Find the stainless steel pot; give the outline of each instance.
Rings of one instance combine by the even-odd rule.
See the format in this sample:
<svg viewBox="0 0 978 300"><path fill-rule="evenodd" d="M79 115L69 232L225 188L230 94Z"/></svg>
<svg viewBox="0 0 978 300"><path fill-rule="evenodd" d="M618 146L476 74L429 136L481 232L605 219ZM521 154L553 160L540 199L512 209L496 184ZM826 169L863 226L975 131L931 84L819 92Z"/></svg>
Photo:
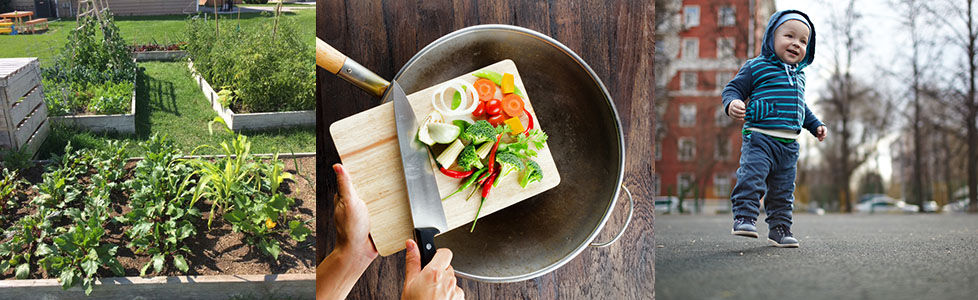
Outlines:
<svg viewBox="0 0 978 300"><path fill-rule="evenodd" d="M476 231L470 234L466 225L438 236L435 241L438 246L452 249L454 256L452 264L458 276L486 282L512 282L532 279L553 271L571 260L586 248L606 246L619 239L631 220L633 203L626 187L630 207L627 220L614 239L607 243L592 243L607 221L617 202L622 184L625 158L623 134L620 121L610 94L593 70L574 52L556 40L532 30L508 25L479 25L461 29L446 35L426 46L404 65L394 78L409 94L508 58L515 62L541 125L549 136L548 141L562 180L556 188L482 218ZM317 64L379 97L389 83L350 59L341 62L321 60L324 45L334 55L339 53L317 40Z"/></svg>

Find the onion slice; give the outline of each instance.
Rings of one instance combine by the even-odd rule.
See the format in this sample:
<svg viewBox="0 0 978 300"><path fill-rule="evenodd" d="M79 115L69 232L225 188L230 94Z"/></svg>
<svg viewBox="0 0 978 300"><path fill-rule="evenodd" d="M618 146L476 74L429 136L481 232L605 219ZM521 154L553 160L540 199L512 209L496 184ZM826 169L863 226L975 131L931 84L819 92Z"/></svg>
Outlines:
<svg viewBox="0 0 978 300"><path fill-rule="evenodd" d="M453 80L446 83L433 95L432 104L435 109L446 116L458 116L472 113L477 107L479 102L475 87L470 83L460 80ZM451 89L461 94L461 104L456 108L451 110L451 103L454 93L446 93Z"/></svg>

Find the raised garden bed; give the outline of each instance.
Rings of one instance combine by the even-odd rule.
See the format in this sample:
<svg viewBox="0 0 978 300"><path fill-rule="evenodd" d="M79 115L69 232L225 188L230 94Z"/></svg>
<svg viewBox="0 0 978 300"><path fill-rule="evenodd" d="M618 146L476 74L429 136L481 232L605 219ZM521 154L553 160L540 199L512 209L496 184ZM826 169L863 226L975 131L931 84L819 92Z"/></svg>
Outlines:
<svg viewBox="0 0 978 300"><path fill-rule="evenodd" d="M133 81L133 89L130 100L130 112L123 114L97 115L82 115L54 116L50 117L51 122L55 124L64 124L94 132L114 132L126 134L135 134L136 130L135 121L136 109L136 89L138 70L138 66L134 72ZM134 57L133 62L139 61Z"/></svg>
<svg viewBox="0 0 978 300"><path fill-rule="evenodd" d="M174 61L187 57L187 52L180 50L165 50L163 51L151 51L133 52L133 57L138 61Z"/></svg>
<svg viewBox="0 0 978 300"><path fill-rule="evenodd" d="M271 237L279 242L281 252L274 259L256 245L246 243L247 235L234 229L226 219L226 213L216 210L212 228L207 227L211 200L202 200L190 207L203 213L198 217L190 219L197 231L181 241L190 250L181 252L189 268L184 273L169 256L163 270L158 272L149 266L154 256L144 252L137 253L131 245L136 239L127 233L138 229L119 218L132 218L137 193L127 182L135 179L141 158L133 158L124 163L124 174L116 180L121 185L108 196L108 220L103 226L106 232L99 240L102 244L117 245L119 250L114 254L122 273L110 272L111 265L98 265L98 279L94 284L91 296L109 299L130 299L142 297L168 299L225 299L232 296L260 299L274 297L311 298L315 290L313 271L315 267L315 226L305 224L313 231L302 241L276 235ZM277 157L284 163L284 173L293 174L276 189L282 195L295 201L277 220L315 220L315 154L308 153ZM79 299L85 294L79 285L62 291L63 279L59 281L50 275L48 267L42 267L45 257L39 255L40 263L36 257L31 262L28 279L13 279L16 273L13 267L0 275L0 293L12 299L36 298L55 299ZM26 182L19 185L12 202L5 201L0 217L0 228L12 228L21 219L26 218L40 209L36 203L45 196L40 187L52 169L45 170L41 164L22 171L20 178ZM98 181L93 174L102 174L95 165L77 180L77 185L95 185ZM182 156L181 161L218 161L228 156ZM265 165L269 164L269 155L248 155L250 161ZM58 212L65 218L80 200L76 200ZM55 216L55 226L77 226L70 222L66 225ZM138 277L144 266L153 277ZM0 243L11 243L11 230ZM56 245L57 241L40 240L40 244ZM290 227L282 221L281 229ZM6 262L9 257L3 256L0 260ZM84 211L89 211L87 201ZM87 154L81 154L83 162Z"/></svg>
<svg viewBox="0 0 978 300"><path fill-rule="evenodd" d="M316 122L315 110L290 111L286 112L241 113L235 113L232 109L223 107L219 100L219 96L207 81L199 75L195 69L192 61L189 61L188 67L193 75L195 80L207 99L210 101L212 108L220 117L224 119L230 129L235 131L244 130L259 130L300 126L315 126Z"/></svg>

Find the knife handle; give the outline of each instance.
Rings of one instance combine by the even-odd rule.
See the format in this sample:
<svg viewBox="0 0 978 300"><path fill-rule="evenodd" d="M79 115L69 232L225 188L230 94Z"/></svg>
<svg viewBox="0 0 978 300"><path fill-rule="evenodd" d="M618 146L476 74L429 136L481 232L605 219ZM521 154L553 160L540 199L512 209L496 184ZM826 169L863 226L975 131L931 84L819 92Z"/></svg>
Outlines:
<svg viewBox="0 0 978 300"><path fill-rule="evenodd" d="M316 42L316 61L317 65L353 84L377 97L382 97L390 83L375 73L348 57L317 37Z"/></svg>
<svg viewBox="0 0 978 300"><path fill-rule="evenodd" d="M424 228L415 228L415 238L418 244L421 260L421 268L423 269L432 259L435 254L437 249L434 243L434 236L440 232L438 229L431 227L426 227Z"/></svg>

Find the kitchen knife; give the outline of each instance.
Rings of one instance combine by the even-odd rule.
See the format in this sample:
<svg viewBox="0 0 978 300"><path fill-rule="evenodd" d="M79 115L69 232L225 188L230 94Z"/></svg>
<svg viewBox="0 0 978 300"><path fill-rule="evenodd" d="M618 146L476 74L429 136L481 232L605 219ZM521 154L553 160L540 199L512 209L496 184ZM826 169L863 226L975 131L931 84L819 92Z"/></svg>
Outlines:
<svg viewBox="0 0 978 300"><path fill-rule="evenodd" d="M421 264L422 268L430 262L436 251L434 236L447 229L446 219L427 149L416 137L418 126L417 118L403 90L396 81L392 81L384 97L385 101L389 100L393 102L398 141L404 172L414 229L414 233L421 255Z"/></svg>

